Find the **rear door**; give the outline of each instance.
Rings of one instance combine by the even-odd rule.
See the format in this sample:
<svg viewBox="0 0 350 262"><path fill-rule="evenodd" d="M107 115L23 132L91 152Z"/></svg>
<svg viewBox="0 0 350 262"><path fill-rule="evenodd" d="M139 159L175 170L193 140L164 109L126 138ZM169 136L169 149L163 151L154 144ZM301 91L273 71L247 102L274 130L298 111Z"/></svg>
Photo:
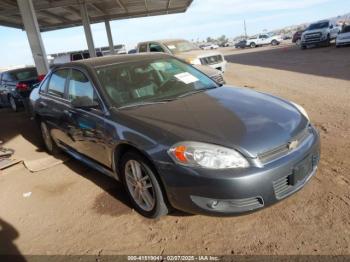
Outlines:
<svg viewBox="0 0 350 262"><path fill-rule="evenodd" d="M50 130L52 136L55 141L62 144L71 145L72 141L66 134L66 116L65 112L69 106L69 102L66 98L66 86L69 74L70 68L62 68L54 71L50 76L50 78L46 88L46 90L41 90L41 98L37 106L43 119L47 124Z"/></svg>
<svg viewBox="0 0 350 262"><path fill-rule="evenodd" d="M105 113L103 104L92 82L84 71L77 69L72 69L70 75L67 87L68 89L67 93L69 102L83 97L96 103L96 107L92 108L75 108L71 105L67 111L66 123L68 136L73 140L73 147L80 153L108 167L111 167L112 145L108 143L112 141L112 129L107 130L105 122Z"/></svg>

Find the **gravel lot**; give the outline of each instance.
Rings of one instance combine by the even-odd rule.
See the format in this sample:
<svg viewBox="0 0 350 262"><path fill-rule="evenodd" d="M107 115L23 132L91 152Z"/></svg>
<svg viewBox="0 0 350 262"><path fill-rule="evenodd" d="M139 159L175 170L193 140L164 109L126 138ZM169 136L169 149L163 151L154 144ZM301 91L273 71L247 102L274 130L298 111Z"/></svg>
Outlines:
<svg viewBox="0 0 350 262"><path fill-rule="evenodd" d="M177 212L157 221L145 219L132 210L119 184L73 159L43 172L31 173L21 164L0 172L0 253L43 254L89 254L93 255L128 254L244 254L350 254L350 70L350 48L320 48L303 51L291 46L281 46L277 48L266 47L254 49L240 50L224 49L229 65L225 76L228 83L274 94L296 102L304 106L321 133L322 143L322 154L318 174L301 191L289 198L269 208L246 216L222 218L189 215ZM16 157L23 159L36 159L45 155L36 126L23 113L13 113L3 108L0 112L0 138L6 142L6 146L16 149ZM26 192L33 192L27 199L21 195Z"/></svg>

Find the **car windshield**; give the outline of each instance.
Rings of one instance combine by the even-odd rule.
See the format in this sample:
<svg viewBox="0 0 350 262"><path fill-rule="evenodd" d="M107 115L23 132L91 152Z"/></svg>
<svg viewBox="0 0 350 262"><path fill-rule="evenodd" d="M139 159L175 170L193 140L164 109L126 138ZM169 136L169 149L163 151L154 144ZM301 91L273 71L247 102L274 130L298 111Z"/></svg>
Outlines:
<svg viewBox="0 0 350 262"><path fill-rule="evenodd" d="M12 73L16 80L21 81L29 80L37 78L38 76L37 72L35 68L29 68L27 69L19 70Z"/></svg>
<svg viewBox="0 0 350 262"><path fill-rule="evenodd" d="M344 33L349 33L350 31L350 26L345 26L342 30L341 32Z"/></svg>
<svg viewBox="0 0 350 262"><path fill-rule="evenodd" d="M329 27L329 22L327 21L328 22L323 22L311 24L308 28L308 30L313 30L325 28Z"/></svg>
<svg viewBox="0 0 350 262"><path fill-rule="evenodd" d="M191 42L185 41L172 41L170 42L166 42L164 43L170 51L174 54L175 54L192 51L193 50L198 50L198 47L197 47L193 44Z"/></svg>
<svg viewBox="0 0 350 262"><path fill-rule="evenodd" d="M122 63L104 66L96 68L96 71L100 84L107 94L113 106L117 108L144 105L155 103L166 102L170 100L178 99L191 94L218 87L218 85L208 77L193 67L174 58L162 58L160 59L153 59L141 60L134 62Z"/></svg>

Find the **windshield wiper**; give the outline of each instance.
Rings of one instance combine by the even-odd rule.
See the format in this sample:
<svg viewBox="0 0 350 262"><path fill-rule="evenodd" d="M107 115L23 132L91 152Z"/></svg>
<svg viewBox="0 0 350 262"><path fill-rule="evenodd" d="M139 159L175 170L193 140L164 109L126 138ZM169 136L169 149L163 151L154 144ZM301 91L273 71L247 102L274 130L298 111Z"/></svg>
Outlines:
<svg viewBox="0 0 350 262"><path fill-rule="evenodd" d="M176 98L181 98L189 96L195 94L199 93L204 92L211 89L215 89L218 87L208 87L210 88L205 88L197 90L194 90L181 95Z"/></svg>
<svg viewBox="0 0 350 262"><path fill-rule="evenodd" d="M118 108L119 109L125 109L135 107L137 107L150 105L159 104L163 104L174 100L176 99L163 99L165 100L151 101L147 102L143 102L135 103L123 106Z"/></svg>

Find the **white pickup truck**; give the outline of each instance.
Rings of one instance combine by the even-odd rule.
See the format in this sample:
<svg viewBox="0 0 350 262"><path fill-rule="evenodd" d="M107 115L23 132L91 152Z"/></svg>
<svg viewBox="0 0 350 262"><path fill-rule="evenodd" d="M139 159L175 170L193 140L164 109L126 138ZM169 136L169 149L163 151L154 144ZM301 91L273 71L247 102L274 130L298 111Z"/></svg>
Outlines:
<svg viewBox="0 0 350 262"><path fill-rule="evenodd" d="M252 48L254 48L259 46L268 45L270 44L274 46L279 45L283 40L282 36L278 35L271 36L267 34L259 34L258 36L254 37L248 39L246 45Z"/></svg>

